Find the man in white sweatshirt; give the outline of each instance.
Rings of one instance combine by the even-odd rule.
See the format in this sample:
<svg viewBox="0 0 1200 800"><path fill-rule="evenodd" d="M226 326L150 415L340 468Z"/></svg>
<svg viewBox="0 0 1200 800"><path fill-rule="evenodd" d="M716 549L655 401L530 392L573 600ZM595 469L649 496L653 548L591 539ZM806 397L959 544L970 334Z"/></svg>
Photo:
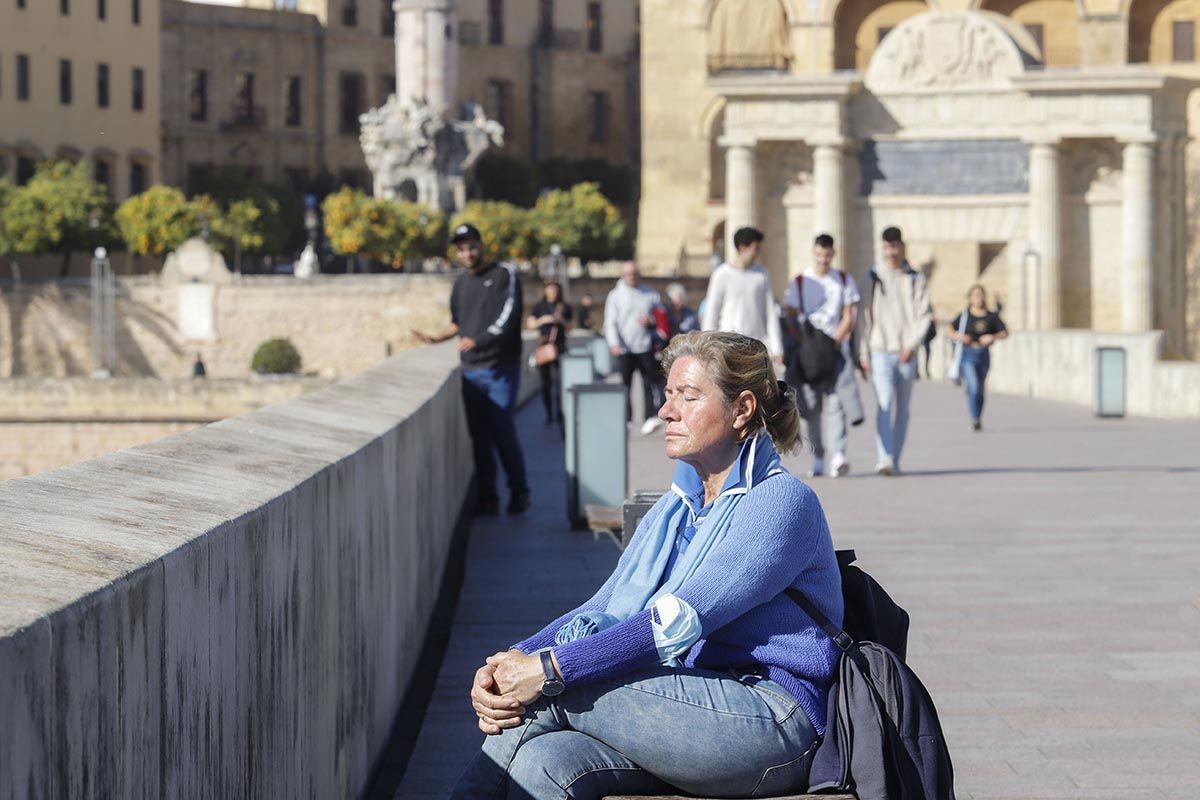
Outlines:
<svg viewBox="0 0 1200 800"><path fill-rule="evenodd" d="M626 422L632 421L630 392L634 371L641 373L645 417L642 434L650 434L662 424L657 415L660 405L658 401L660 368L653 351L654 309L661 303L657 291L640 283L640 272L635 262L629 261L623 264L621 278L607 296L604 313L604 330L606 339L613 355L617 358L623 382L626 388Z"/></svg>
<svg viewBox="0 0 1200 800"><path fill-rule="evenodd" d="M900 228L888 227L882 233L882 265L872 268L869 274L871 285L861 318L860 355L862 368L871 379L877 399L877 472L883 476L899 473L900 459L905 442L909 416L909 404L916 373L916 351L921 345L932 320L932 311L928 284L925 277L910 266L905 258L905 248Z"/></svg>
<svg viewBox="0 0 1200 800"><path fill-rule="evenodd" d="M782 364L782 344L779 315L772 289L770 277L764 267L757 263L764 238L763 232L751 227L745 227L736 231L733 239L736 255L716 269L710 278L702 321L702 329L735 332L763 341L776 364Z"/></svg>

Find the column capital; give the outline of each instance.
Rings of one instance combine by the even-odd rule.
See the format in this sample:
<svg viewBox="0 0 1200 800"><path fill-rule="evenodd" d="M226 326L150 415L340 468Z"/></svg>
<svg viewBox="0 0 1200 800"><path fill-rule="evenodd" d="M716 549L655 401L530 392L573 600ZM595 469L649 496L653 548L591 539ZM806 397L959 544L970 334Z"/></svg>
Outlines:
<svg viewBox="0 0 1200 800"><path fill-rule="evenodd" d="M1121 137L1117 141L1124 147L1128 147L1140 145L1148 146L1153 146L1160 141L1158 135L1152 132L1148 133Z"/></svg>
<svg viewBox="0 0 1200 800"><path fill-rule="evenodd" d="M1026 137L1022 140L1032 149L1037 148L1043 149L1048 148L1056 150L1062 145L1063 141L1062 137L1052 134L1047 133L1045 134L1034 134Z"/></svg>
<svg viewBox="0 0 1200 800"><path fill-rule="evenodd" d="M833 148L844 150L852 143L850 138L837 134L825 134L807 139L805 143L814 149L819 148Z"/></svg>
<svg viewBox="0 0 1200 800"><path fill-rule="evenodd" d="M717 143L720 147L727 148L752 148L756 147L758 140L753 136L737 134L725 134L717 138Z"/></svg>

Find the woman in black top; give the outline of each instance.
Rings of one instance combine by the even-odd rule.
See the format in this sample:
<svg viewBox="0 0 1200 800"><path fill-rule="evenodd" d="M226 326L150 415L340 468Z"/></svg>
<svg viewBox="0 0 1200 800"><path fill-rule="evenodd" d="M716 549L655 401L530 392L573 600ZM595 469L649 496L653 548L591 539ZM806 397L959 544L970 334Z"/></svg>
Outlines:
<svg viewBox="0 0 1200 800"><path fill-rule="evenodd" d="M988 308L986 291L982 285L975 285L968 292L969 307L951 321L949 328L951 339L962 344L961 372L967 391L971 426L974 431L981 431L981 418L984 402L984 386L990 366L989 348L994 342L1007 337L1008 332L997 311L992 311Z"/></svg>
<svg viewBox="0 0 1200 800"><path fill-rule="evenodd" d="M561 286L557 281L548 281L543 288L542 299L532 307L526 322L527 328L540 330L538 346L550 343L554 345L559 356L566 348L567 325L572 321L572 308L563 300ZM546 424L549 425L556 421L562 422L561 406L555 411L554 398L559 397L559 363L557 357L553 360L539 365L543 405L546 413Z"/></svg>

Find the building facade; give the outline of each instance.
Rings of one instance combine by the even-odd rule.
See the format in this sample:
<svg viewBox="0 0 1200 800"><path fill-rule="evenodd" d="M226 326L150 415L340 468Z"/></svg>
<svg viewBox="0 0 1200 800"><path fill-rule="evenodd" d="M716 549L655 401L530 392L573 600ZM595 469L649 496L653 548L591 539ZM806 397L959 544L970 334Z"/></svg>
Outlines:
<svg viewBox="0 0 1200 800"><path fill-rule="evenodd" d="M163 0L163 148L165 181L187 187L211 170L235 166L263 179L307 187L324 174L333 186L344 184L370 189L371 181L359 140L359 114L383 104L396 87L395 13L391 0L246 0L239 6ZM475 101L505 126L504 154L535 162L558 158L599 158L627 166L636 160L637 66L636 0L582 3L574 0L459 0L448 32L459 43L458 102Z"/></svg>
<svg viewBox="0 0 1200 800"><path fill-rule="evenodd" d="M1015 329L1163 330L1168 351L1194 358L1200 350L1200 272L1193 212L1200 188L1194 130L1200 116L1194 89L1200 85L1200 65L1195 64L1197 3L1100 0L944 0L935 6L913 0L823 0L814 10L800 0L648 0L643 5L643 173L639 257L650 269L703 271L738 226L755 223L769 236L766 261L779 291L806 263L814 234L827 231L837 237L842 265L862 278L874 259L883 227L899 224L909 242L910 261L928 274L941 319L962 306L967 288L978 281L1003 298L1006 316Z"/></svg>
<svg viewBox="0 0 1200 800"><path fill-rule="evenodd" d="M161 178L159 127L160 25L160 0L13 0L0 4L0 178L23 185L41 160L53 158L87 162L92 174L118 200L139 192Z"/></svg>

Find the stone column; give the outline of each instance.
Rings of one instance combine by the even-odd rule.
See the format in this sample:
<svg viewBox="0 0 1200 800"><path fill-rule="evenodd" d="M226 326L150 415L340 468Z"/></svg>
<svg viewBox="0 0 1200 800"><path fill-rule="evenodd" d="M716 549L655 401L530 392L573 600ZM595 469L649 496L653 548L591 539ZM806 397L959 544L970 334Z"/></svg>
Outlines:
<svg viewBox="0 0 1200 800"><path fill-rule="evenodd" d="M844 143L839 140L816 142L813 147L814 208L813 212L814 234L826 233L832 236L839 252L845 252L845 207L844 188L845 184Z"/></svg>
<svg viewBox="0 0 1200 800"><path fill-rule="evenodd" d="M1055 329L1061 326L1061 280L1062 200L1059 142L1043 140L1030 143L1029 220L1029 240L1036 257L1033 261L1035 272L1026 279L1034 282L1025 295L1033 313L1026 315L1030 329L1039 330Z"/></svg>
<svg viewBox="0 0 1200 800"><path fill-rule="evenodd" d="M444 110L456 101L457 50L457 37L454 28L453 2L449 0L394 0L393 7L396 14L395 38L397 97L402 104L420 99L425 101L434 112Z"/></svg>
<svg viewBox="0 0 1200 800"><path fill-rule="evenodd" d="M1148 331L1153 328L1152 262L1153 248L1154 208L1153 197L1155 157L1153 140L1126 141L1123 151L1122 251L1121 274L1121 324L1123 330L1133 332Z"/></svg>
<svg viewBox="0 0 1200 800"><path fill-rule="evenodd" d="M731 259L734 254L733 235L740 228L754 224L756 188L755 182L754 145L753 140L733 139L724 138L721 142L726 148L726 257Z"/></svg>

